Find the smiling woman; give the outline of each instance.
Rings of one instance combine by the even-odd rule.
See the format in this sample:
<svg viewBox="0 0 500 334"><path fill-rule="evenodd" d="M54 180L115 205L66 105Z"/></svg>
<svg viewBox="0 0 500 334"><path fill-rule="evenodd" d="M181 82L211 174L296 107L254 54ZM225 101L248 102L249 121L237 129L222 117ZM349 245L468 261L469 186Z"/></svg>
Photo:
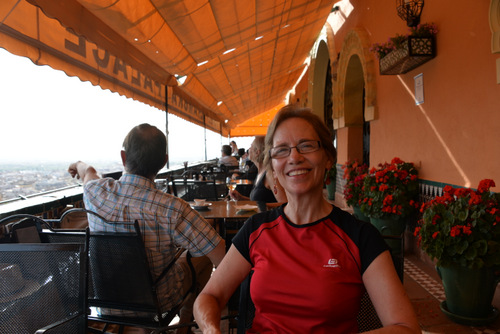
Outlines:
<svg viewBox="0 0 500 334"><path fill-rule="evenodd" d="M254 215L247 221L232 240L231 247L195 303L195 317L202 330L219 329L219 314L218 305L224 305L233 292L247 275L251 276L250 285L250 296L255 306L255 312L249 332L343 332L358 332L357 316L361 299L366 289L384 325L399 333L420 333L418 322L396 272L387 246L378 231L371 224L359 221L348 213L330 204L323 196L323 182L326 170L334 165L336 155L328 130L321 120L310 109L287 106L279 111L269 126L266 138L266 149L273 148L267 156L267 165L286 191L288 202L277 208Z"/></svg>

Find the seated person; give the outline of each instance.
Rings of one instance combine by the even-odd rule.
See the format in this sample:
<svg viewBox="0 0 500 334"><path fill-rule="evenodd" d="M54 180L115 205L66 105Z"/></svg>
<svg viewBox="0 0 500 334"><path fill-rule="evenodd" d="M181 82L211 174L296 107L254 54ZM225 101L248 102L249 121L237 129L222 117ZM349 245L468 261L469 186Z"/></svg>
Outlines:
<svg viewBox="0 0 500 334"><path fill-rule="evenodd" d="M235 141L233 140L232 140L229 145L231 148L231 154L229 155L236 156L234 157L238 156L238 147Z"/></svg>
<svg viewBox="0 0 500 334"><path fill-rule="evenodd" d="M246 150L243 148L239 148L236 156L235 156L239 161L240 159L240 166L241 164L241 160L246 153Z"/></svg>
<svg viewBox="0 0 500 334"><path fill-rule="evenodd" d="M288 202L269 211L258 213L249 218L233 238L229 251L195 302L194 311L195 319L202 333L220 333L220 317L221 311L242 281L253 271L250 283L250 296L255 306L255 313L248 333L358 333L357 317L362 297L367 292L384 327L373 331L377 333L395 333L418 334L422 332L412 305L396 272L388 247L377 229L369 223L359 221L347 212L335 207L327 201L323 194L325 172L336 163L336 153L328 129L320 118L310 110L287 105L279 111L269 126L266 137L266 147L270 153L264 161L266 168L270 168L286 191Z"/></svg>
<svg viewBox="0 0 500 334"><path fill-rule="evenodd" d="M249 160L251 160L257 168L257 173L252 190L249 197L244 196L236 190L230 191L229 194L233 200L249 200L266 203L267 206L276 206L287 201L285 192L278 182L272 178L271 174L267 173L263 165L265 153L264 146L264 136L256 136L249 150Z"/></svg>
<svg viewBox="0 0 500 334"><path fill-rule="evenodd" d="M238 167L239 165L238 160L233 156L231 156L231 147L228 145L223 145L221 151L221 159L220 157L219 162L222 166L231 167Z"/></svg>
<svg viewBox="0 0 500 334"><path fill-rule="evenodd" d="M238 179L246 179L255 182L257 176L259 171L257 165L252 161L248 158L245 162L244 167L244 174L240 174L237 178ZM249 154L246 155L249 156Z"/></svg>
<svg viewBox="0 0 500 334"><path fill-rule="evenodd" d="M233 174L232 178L235 179L245 179L254 182L258 173L258 171L257 167L249 158L249 150L247 150L241 155L240 160L240 172L238 173Z"/></svg>
<svg viewBox="0 0 500 334"><path fill-rule="evenodd" d="M83 197L85 208L99 214L109 222L138 221L147 251L154 280L161 274L164 268L173 258L179 247L188 250L193 257L192 262L196 272L197 289L201 290L211 275L214 266L219 264L225 253L225 243L212 226L202 218L198 212L192 209L189 204L179 198L156 189L154 180L158 172L166 164L168 157L166 153L166 137L159 129L148 124L142 124L133 128L124 139L121 156L125 172L117 181L111 178L100 178L94 168L80 161L71 164L68 169L71 176L82 179L84 184ZM156 287L161 309L165 311L182 301L183 296L190 286L191 273L185 256L181 256L175 265ZM191 322L194 296L183 304L179 314L181 323ZM89 230L94 231L109 230L109 224L104 225L95 215L88 214ZM185 333L189 328L181 328L176 333Z"/></svg>

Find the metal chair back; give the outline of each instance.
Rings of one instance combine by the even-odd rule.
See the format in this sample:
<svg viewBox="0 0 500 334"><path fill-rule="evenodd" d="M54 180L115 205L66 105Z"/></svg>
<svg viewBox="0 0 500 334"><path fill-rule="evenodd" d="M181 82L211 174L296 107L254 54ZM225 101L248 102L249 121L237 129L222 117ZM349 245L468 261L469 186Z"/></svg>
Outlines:
<svg viewBox="0 0 500 334"><path fill-rule="evenodd" d="M86 244L14 243L0 244L0 333L86 333L86 293L87 255Z"/></svg>
<svg viewBox="0 0 500 334"><path fill-rule="evenodd" d="M109 223L128 225L129 232L91 232L89 242L89 291L88 302L92 312L88 320L159 330L165 330L178 312L181 305L176 306L167 312L161 312L156 291L156 286L151 274L147 257L138 223L134 223ZM168 271L181 252L164 271Z"/></svg>
<svg viewBox="0 0 500 334"><path fill-rule="evenodd" d="M197 198L201 199L205 199L211 201L215 201L219 200L217 188L215 180L210 180L202 181L187 179L185 180L173 180L172 183L175 187L178 196L186 201L192 201Z"/></svg>

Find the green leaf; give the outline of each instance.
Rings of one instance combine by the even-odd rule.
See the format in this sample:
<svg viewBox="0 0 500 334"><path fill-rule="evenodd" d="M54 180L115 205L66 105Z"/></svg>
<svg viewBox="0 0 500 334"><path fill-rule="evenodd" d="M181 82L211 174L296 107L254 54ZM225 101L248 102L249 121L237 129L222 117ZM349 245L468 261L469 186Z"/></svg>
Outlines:
<svg viewBox="0 0 500 334"><path fill-rule="evenodd" d="M475 256L476 257L478 252L477 251L475 247L469 247L465 253L465 258L470 261L474 260Z"/></svg>
<svg viewBox="0 0 500 334"><path fill-rule="evenodd" d="M477 254L478 252L479 256L482 256L486 255L488 248L488 244L486 240L479 240L475 242L474 241L473 248L477 249Z"/></svg>
<svg viewBox="0 0 500 334"><path fill-rule="evenodd" d="M469 210L465 210L463 211L458 212L458 217L456 217L460 220L458 221L464 222L466 221L468 216Z"/></svg>
<svg viewBox="0 0 500 334"><path fill-rule="evenodd" d="M456 253L461 254L463 254L465 250L469 247L469 243L465 240L463 240L457 244L456 247Z"/></svg>
<svg viewBox="0 0 500 334"><path fill-rule="evenodd" d="M481 215L482 213L478 211L480 210L474 210L472 214L471 213L471 218L474 219L478 219Z"/></svg>
<svg viewBox="0 0 500 334"><path fill-rule="evenodd" d="M444 211L443 216L444 219L452 224L454 223L455 219L455 217L453 213L448 210L446 211Z"/></svg>
<svg viewBox="0 0 500 334"><path fill-rule="evenodd" d="M446 253L451 256L452 256L452 257L456 255L458 251L457 250L457 245L453 245L451 246L450 246L446 248L444 249L446 249Z"/></svg>

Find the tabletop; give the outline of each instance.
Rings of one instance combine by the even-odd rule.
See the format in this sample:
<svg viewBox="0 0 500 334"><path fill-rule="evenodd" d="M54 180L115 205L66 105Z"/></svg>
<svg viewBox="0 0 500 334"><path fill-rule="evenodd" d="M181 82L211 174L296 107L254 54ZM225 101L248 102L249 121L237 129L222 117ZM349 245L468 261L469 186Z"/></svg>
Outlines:
<svg viewBox="0 0 500 334"><path fill-rule="evenodd" d="M234 236L248 218L259 212L261 212L256 201L213 201L211 202L207 202L208 206L205 208L196 210L206 219L212 219L219 234L223 237L226 242L226 251L228 250L231 244L232 237ZM190 202L191 205L194 209L194 203Z"/></svg>
<svg viewBox="0 0 500 334"><path fill-rule="evenodd" d="M214 181L212 180L205 180L185 179L175 179L174 182L178 185L183 185L183 183L201 183L199 184L206 183L210 183ZM237 185L252 185L253 181L252 180L244 179L231 179L231 183L233 183ZM215 184L219 185L220 184L225 184L227 183L223 180L215 180ZM164 181L162 180L158 180L158 182Z"/></svg>
<svg viewBox="0 0 500 334"><path fill-rule="evenodd" d="M205 207L197 210L205 219L245 219L261 211L258 208L257 202L253 201L212 201L207 203L209 204ZM193 208L194 207L194 203L189 202Z"/></svg>

